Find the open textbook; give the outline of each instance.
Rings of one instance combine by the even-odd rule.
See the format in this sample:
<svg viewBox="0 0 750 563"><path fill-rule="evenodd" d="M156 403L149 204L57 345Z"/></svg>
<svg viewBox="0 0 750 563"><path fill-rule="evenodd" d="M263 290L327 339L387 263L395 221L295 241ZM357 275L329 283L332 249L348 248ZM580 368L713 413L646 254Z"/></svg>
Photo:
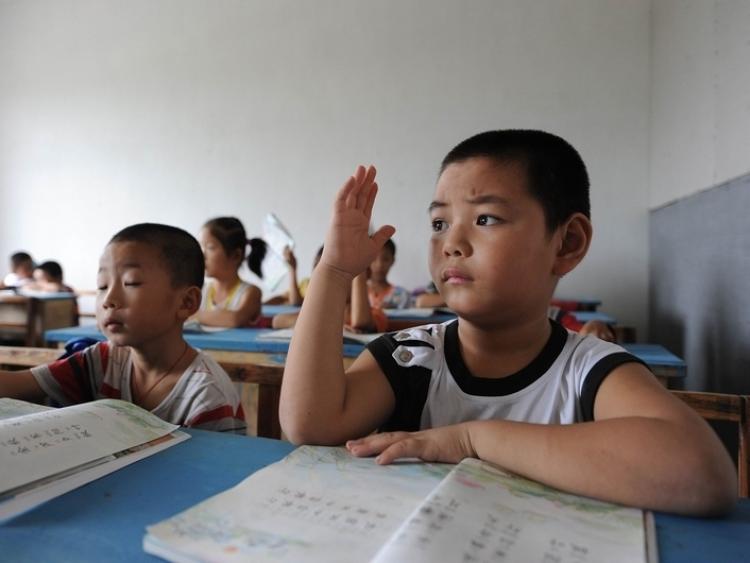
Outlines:
<svg viewBox="0 0 750 563"><path fill-rule="evenodd" d="M235 486L169 519L148 527L143 549L170 561L261 561L352 562L356 561L405 562L465 561L470 562L547 562L551 563L636 562L652 561L648 553L655 553L651 513L567 494L503 471L488 463L469 458L456 465L404 461L379 467L372 459L355 458L342 448L302 446L281 461L259 471Z"/></svg>
<svg viewBox="0 0 750 563"><path fill-rule="evenodd" d="M106 399L58 409L51 408L3 397L0 402L0 521L10 518L34 506L189 438L188 434L178 431L178 426L166 422L132 403L111 399Z"/></svg>

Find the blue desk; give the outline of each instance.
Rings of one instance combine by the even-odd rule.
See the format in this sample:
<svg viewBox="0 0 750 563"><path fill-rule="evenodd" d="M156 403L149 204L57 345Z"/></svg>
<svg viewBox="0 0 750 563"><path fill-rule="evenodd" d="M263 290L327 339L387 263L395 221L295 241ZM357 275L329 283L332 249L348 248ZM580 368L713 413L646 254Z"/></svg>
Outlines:
<svg viewBox="0 0 750 563"><path fill-rule="evenodd" d="M594 311L570 311L571 316L572 315L580 322L586 323L586 322L594 320L601 321L607 324L612 325L616 324L617 322L616 318L612 317L612 316L605 313Z"/></svg>
<svg viewBox="0 0 750 563"><path fill-rule="evenodd" d="M415 309L384 309L384 312L389 322L388 330L398 330L424 324L440 323L457 318L454 313L446 312L442 311L438 312L431 312L430 309L425 309L417 313ZM272 317L278 314L294 313L299 312L300 306L282 305L263 305L262 310L262 315L266 317ZM431 314L422 314L429 312Z"/></svg>
<svg viewBox="0 0 750 563"><path fill-rule="evenodd" d="M249 474L285 456L294 448L286 442L190 430L191 439L51 501L0 526L0 556L2 560L17 563L46 561L86 563L148 561L158 561L142 551L142 539L146 526L166 518L236 484ZM660 563L674 563L746 561L750 552L750 500L744 499L728 518L719 520L686 518L656 514Z"/></svg>
<svg viewBox="0 0 750 563"><path fill-rule="evenodd" d="M184 337L190 345L203 349L225 352L245 352L248 357L244 359L244 363L257 363L262 362L283 365L288 348L288 342L258 339L259 335L269 330L267 329L251 329L229 329L218 332L208 333L186 332ZM625 343L623 347L644 361L660 379L684 378L686 373L686 363L660 345L650 344L631 344ZM103 335L93 326L79 326L68 328L49 330L44 333L48 343L63 343L73 338L88 337L98 340L104 340ZM343 343L343 353L345 358L355 358L363 351L364 345L357 343Z"/></svg>
<svg viewBox="0 0 750 563"><path fill-rule="evenodd" d="M669 380L680 379L685 377L687 368L686 363L680 358L673 354L667 349L660 345L651 344L620 343L621 346L648 365L652 372L666 385Z"/></svg>
<svg viewBox="0 0 750 563"><path fill-rule="evenodd" d="M601 304L601 300L589 298L581 298L559 297L555 296L552 300L552 304L560 307L566 310L573 311L595 311Z"/></svg>
<svg viewBox="0 0 750 563"><path fill-rule="evenodd" d="M287 341L267 340L258 338L261 334L270 332L270 329L238 328L206 333L191 331L184 332L185 340L192 346L207 350L214 350L232 352L245 352L275 355L286 355L289 345ZM45 331L45 338L48 343L64 343L73 338L88 337L97 340L104 340L104 336L95 326L87 325ZM350 358L356 357L363 350L363 345L344 343L343 348L344 356Z"/></svg>

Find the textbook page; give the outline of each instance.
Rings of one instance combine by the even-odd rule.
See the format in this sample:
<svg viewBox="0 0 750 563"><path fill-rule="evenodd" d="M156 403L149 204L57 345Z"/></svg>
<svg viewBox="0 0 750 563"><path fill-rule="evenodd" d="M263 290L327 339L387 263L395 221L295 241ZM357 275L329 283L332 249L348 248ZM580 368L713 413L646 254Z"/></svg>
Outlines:
<svg viewBox="0 0 750 563"><path fill-rule="evenodd" d="M377 466L373 458L355 458L343 448L302 446L282 460L255 473L236 486L160 523L148 527L143 546L147 552L172 561L210 560L216 562L260 561L333 563L370 560L402 522L450 470L452 465L405 461L386 466Z"/></svg>
<svg viewBox="0 0 750 563"><path fill-rule="evenodd" d="M150 456L190 438L190 434L177 430L170 434L144 444L96 460L50 477L36 481L30 485L17 488L6 494L0 494L0 523L24 512L46 501L54 498L142 459Z"/></svg>
<svg viewBox="0 0 750 563"><path fill-rule="evenodd" d="M53 407L49 407L32 403L26 401L9 398L0 398L0 420L3 420L36 412L41 412L53 410Z"/></svg>
<svg viewBox="0 0 750 563"><path fill-rule="evenodd" d="M646 561L646 542L643 511L565 493L505 472L488 463L473 459L465 459L441 482L403 524L374 559L377 563L450 561L495 562L533 561L563 563L626 563Z"/></svg>
<svg viewBox="0 0 750 563"><path fill-rule="evenodd" d="M6 419L0 421L0 495L19 487L165 436L179 427L166 422L135 405L121 400L106 399L58 409L52 409Z"/></svg>

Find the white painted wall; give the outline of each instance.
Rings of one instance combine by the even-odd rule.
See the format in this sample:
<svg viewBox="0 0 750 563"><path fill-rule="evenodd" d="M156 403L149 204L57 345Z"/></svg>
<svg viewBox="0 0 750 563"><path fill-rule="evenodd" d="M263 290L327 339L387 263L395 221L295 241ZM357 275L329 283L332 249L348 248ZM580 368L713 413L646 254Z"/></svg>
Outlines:
<svg viewBox="0 0 750 563"><path fill-rule="evenodd" d="M591 173L595 238L588 260L562 283L560 294L598 296L622 323L644 328L647 308L647 234L650 68L650 2L646 0L545 0L380 0L273 0L0 0L0 258L22 247L39 259L54 257L63 263L72 286L93 288L98 255L109 236L127 224L148 220L176 224L196 233L204 219L221 214L236 214L256 233L266 211L277 211L299 241L301 269L306 272L326 227L331 195L357 162L374 162L380 169L382 191L375 220L397 226L398 257L392 280L412 287L426 282L427 208L440 159L456 142L483 129L511 127L543 128L567 137L582 153Z"/></svg>
<svg viewBox="0 0 750 563"><path fill-rule="evenodd" d="M702 0L653 0L652 110L651 131L651 188L650 207L657 207L750 172L750 2L746 0L724 0L713 2Z"/></svg>

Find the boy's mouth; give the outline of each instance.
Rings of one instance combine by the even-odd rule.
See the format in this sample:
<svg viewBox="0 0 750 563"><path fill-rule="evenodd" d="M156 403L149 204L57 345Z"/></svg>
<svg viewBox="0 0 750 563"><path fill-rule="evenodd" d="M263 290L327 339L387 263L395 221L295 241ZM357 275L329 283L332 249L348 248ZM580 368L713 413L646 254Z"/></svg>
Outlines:
<svg viewBox="0 0 750 563"><path fill-rule="evenodd" d="M449 268L443 271L442 278L443 282L447 283L456 284L460 284L472 281L472 279L469 275L462 271L456 268Z"/></svg>
<svg viewBox="0 0 750 563"><path fill-rule="evenodd" d="M124 323L121 321L113 319L107 319L103 324L103 328L108 331L113 332L119 332L123 329Z"/></svg>

